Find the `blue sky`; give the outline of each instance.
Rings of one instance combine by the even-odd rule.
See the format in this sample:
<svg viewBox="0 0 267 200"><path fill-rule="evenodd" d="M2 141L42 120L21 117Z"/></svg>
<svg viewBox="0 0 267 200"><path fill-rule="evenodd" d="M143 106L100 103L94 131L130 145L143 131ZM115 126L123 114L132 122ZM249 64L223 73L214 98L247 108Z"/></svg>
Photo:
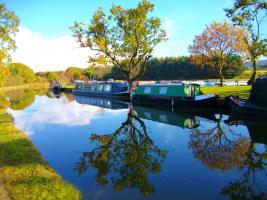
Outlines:
<svg viewBox="0 0 267 200"><path fill-rule="evenodd" d="M43 40L51 42L63 37L70 37L71 35L70 27L74 21L79 21L89 23L92 16L99 6L103 7L105 11L108 11L112 4L122 5L124 7L133 7L137 5L139 1L135 0L63 0L6 0L8 9L13 10L19 17L21 21L21 27L29 31L34 35L39 35ZM226 18L223 8L229 7L233 4L232 0L159 0L151 0L151 2L155 4L155 8L153 15L161 18L163 28L167 31L169 39L166 43L159 45L154 54L156 56L171 56L186 55L188 54L187 47L192 43L194 36L202 32L206 24L208 24L214 21L224 21Z"/></svg>

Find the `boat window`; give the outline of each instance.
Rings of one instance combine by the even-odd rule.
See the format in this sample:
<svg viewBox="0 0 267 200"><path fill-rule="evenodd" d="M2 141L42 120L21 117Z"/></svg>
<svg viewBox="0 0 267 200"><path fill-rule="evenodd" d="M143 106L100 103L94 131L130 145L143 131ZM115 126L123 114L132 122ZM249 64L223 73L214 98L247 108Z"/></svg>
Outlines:
<svg viewBox="0 0 267 200"><path fill-rule="evenodd" d="M167 94L167 87L160 87L159 90L159 94L163 94L161 95L165 94L163 95Z"/></svg>
<svg viewBox="0 0 267 200"><path fill-rule="evenodd" d="M161 114L160 113L159 118L162 122L166 122L167 123L168 122L167 117L166 115Z"/></svg>
<svg viewBox="0 0 267 200"><path fill-rule="evenodd" d="M91 91L95 91L96 87L97 86L93 85L91 87Z"/></svg>
<svg viewBox="0 0 267 200"><path fill-rule="evenodd" d="M103 85L97 85L97 91L99 92L103 90Z"/></svg>
<svg viewBox="0 0 267 200"><path fill-rule="evenodd" d="M151 119L151 113L147 112L144 112L144 114L147 119Z"/></svg>
<svg viewBox="0 0 267 200"><path fill-rule="evenodd" d="M104 91L107 92L111 91L111 85L104 85Z"/></svg>
<svg viewBox="0 0 267 200"><path fill-rule="evenodd" d="M193 85L189 85L188 87L189 91L188 96L195 96L195 86Z"/></svg>
<svg viewBox="0 0 267 200"><path fill-rule="evenodd" d="M151 87L144 87L144 93L147 94L151 93Z"/></svg>

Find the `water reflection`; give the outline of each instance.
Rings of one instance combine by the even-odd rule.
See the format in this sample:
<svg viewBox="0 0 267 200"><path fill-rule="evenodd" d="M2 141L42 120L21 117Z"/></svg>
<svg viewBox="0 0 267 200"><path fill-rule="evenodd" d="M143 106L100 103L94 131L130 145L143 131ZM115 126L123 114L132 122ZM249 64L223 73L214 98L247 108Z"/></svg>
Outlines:
<svg viewBox="0 0 267 200"><path fill-rule="evenodd" d="M219 114L216 120L208 124L210 125L203 126L192 131L189 142L189 147L192 151L195 157L199 159L203 164L207 166L211 169L217 169L223 171L241 167L245 161L245 157L249 147L250 139L241 132L233 131L229 125L223 124L223 120L224 116L221 114Z"/></svg>
<svg viewBox="0 0 267 200"><path fill-rule="evenodd" d="M11 107L7 110L14 116L16 127L31 134L31 139L51 166L63 177L82 191L86 199L171 199L265 199L267 188L267 165L267 120L227 114L216 111L199 112L179 111L173 112L156 108L134 107L127 108L129 105L107 100L83 97L76 97L70 94L54 94L47 91L39 92L28 90L22 92L10 92L1 97L0 101Z"/></svg>
<svg viewBox="0 0 267 200"><path fill-rule="evenodd" d="M111 182L115 191L121 191L127 188L139 188L141 193L146 196L155 192L155 190L152 183L150 183L148 178L150 173L159 173L161 169L161 164L167 156L167 151L156 146L149 136L146 125L130 107L127 118L114 133L104 135L95 133L91 135L90 140L95 147L91 150L87 152L83 152L79 162L77 164L76 169L80 174L86 172L90 166L96 170L96 181L102 186L104 186Z"/></svg>
<svg viewBox="0 0 267 200"><path fill-rule="evenodd" d="M238 116L233 113L226 122L227 123L232 126L236 126L240 124L246 125L249 131L250 135L250 142L243 165L240 167L243 173L239 178L235 180L230 182L228 186L223 189L222 194L227 195L232 199L248 200L253 199L266 199L266 189L262 188L261 183L257 180L260 178L267 178L267 142L266 132L267 128L267 119L257 119L249 117L243 116Z"/></svg>
<svg viewBox="0 0 267 200"><path fill-rule="evenodd" d="M46 96L34 96L40 94L32 90L23 90L18 93L13 91L5 94L10 106L10 108L6 110L14 116L15 120L16 127L22 130L30 135L34 134L34 127L42 128L46 124L60 124L68 126L78 126L90 124L91 120L96 118L104 112L111 112L111 111L96 106L82 105L76 101L75 102L75 97L69 94L55 94L50 91L43 93ZM112 112L115 115L122 111L119 110Z"/></svg>

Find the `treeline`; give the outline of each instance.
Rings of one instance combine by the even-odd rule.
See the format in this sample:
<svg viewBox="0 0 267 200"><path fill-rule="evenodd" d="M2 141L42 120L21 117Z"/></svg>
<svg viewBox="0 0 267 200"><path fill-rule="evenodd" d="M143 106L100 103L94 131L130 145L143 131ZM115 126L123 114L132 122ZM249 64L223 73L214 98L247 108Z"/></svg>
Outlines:
<svg viewBox="0 0 267 200"><path fill-rule="evenodd" d="M21 63L12 63L1 70L2 76L0 76L0 86L13 86L34 83L46 83L55 81L59 81L65 84L70 84L74 82L74 80L106 80L110 78L122 80L126 80L127 78L125 74L117 67L92 65L85 69L77 67L70 67L63 71L37 72L36 75L31 68ZM195 65L190 62L190 57L167 57L163 58L153 58L149 61L146 72L140 80L173 80L196 79L214 79L219 78L218 72L215 68L207 66L201 66ZM241 58L237 56L230 58L231 62L224 69L224 78L233 78L241 74L245 68Z"/></svg>
<svg viewBox="0 0 267 200"><path fill-rule="evenodd" d="M181 56L183 57L173 57L157 58L153 58L149 61L146 72L141 79L144 80L169 80L200 79L216 79L220 77L217 69L209 66L203 66L195 65L190 62L190 57ZM240 56L232 56L228 65L224 67L223 72L225 78L233 78L243 73L245 69L244 64ZM102 79L114 78L115 79L126 79L126 77L121 70L115 67L107 67L106 71L102 72Z"/></svg>
<svg viewBox="0 0 267 200"><path fill-rule="evenodd" d="M45 79L35 74L33 70L29 67L21 63L12 63L4 67L5 66L0 66L0 86L4 87L11 86L17 86L26 84L37 83L45 83L48 81Z"/></svg>

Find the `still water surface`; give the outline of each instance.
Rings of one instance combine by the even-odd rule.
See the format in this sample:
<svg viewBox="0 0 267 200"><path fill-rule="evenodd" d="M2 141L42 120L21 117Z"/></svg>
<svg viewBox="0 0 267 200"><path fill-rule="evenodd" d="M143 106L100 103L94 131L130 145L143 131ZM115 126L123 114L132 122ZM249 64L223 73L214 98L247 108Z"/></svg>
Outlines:
<svg viewBox="0 0 267 200"><path fill-rule="evenodd" d="M121 103L62 94L58 96L53 95L49 92L39 92L28 90L5 93L5 98L11 107L7 111L13 115L16 127L28 134L33 142L51 166L65 179L77 187L83 194L86 199L104 200L109 199L123 200L150 199L156 200L193 199L267 199L267 120L261 119L252 119L210 111L193 113L185 110L174 112L142 107L130 107Z"/></svg>

